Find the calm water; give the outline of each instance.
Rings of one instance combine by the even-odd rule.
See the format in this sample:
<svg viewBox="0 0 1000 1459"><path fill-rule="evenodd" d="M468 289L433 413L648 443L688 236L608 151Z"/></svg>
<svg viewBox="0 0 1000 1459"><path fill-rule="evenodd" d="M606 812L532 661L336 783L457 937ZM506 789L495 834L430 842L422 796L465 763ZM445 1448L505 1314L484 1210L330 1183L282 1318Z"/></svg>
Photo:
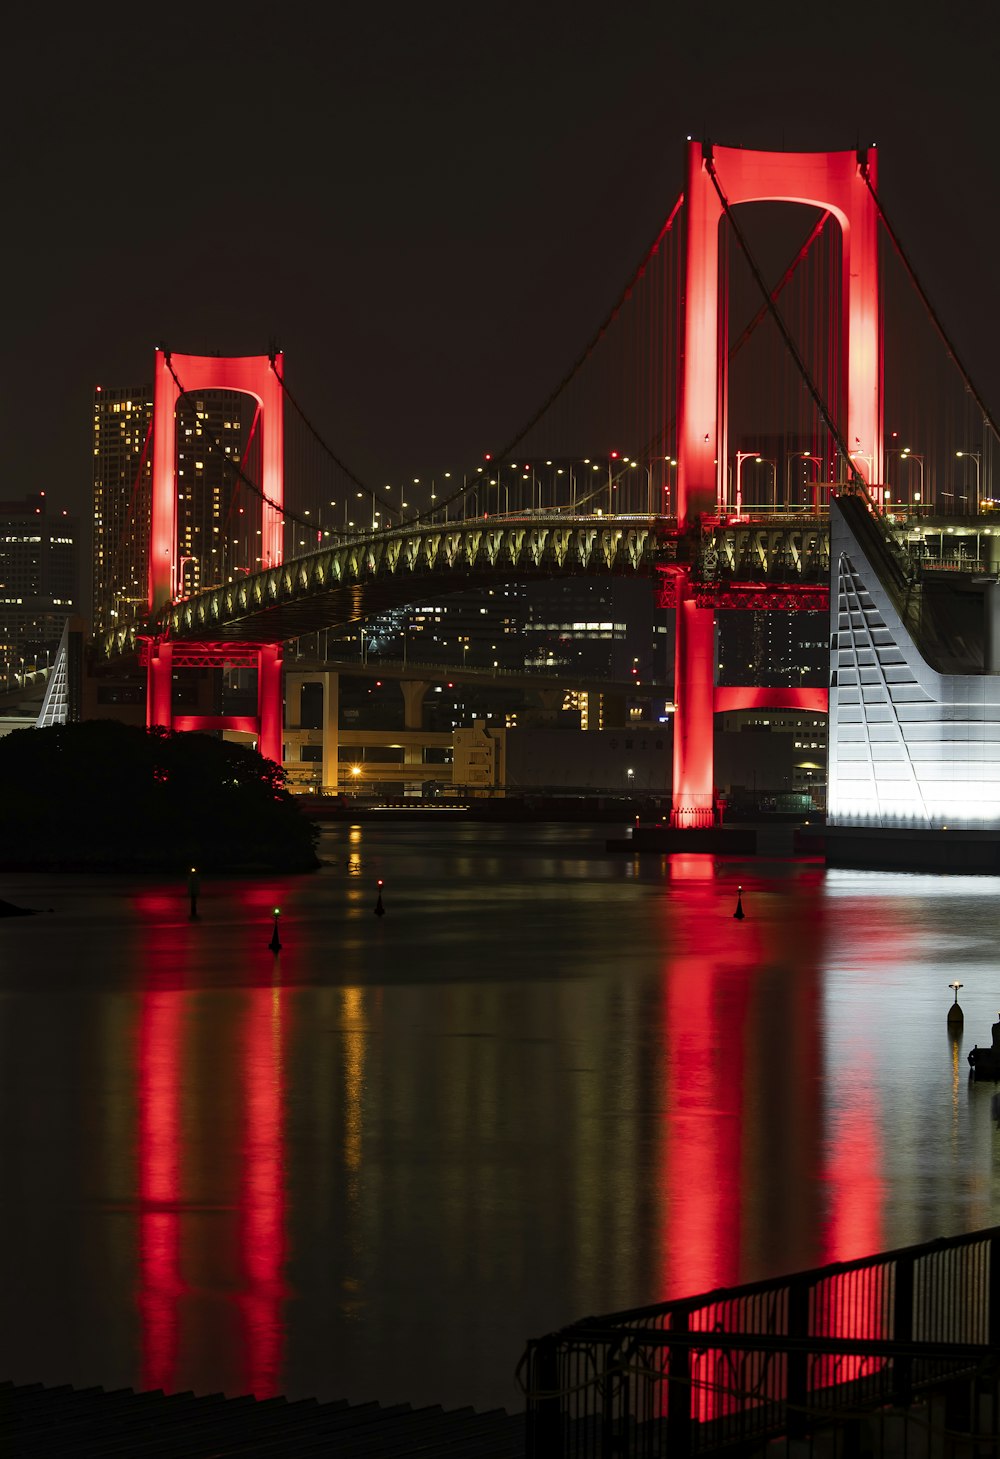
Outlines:
<svg viewBox="0 0 1000 1459"><path fill-rule="evenodd" d="M185 880L6 876L0 896L50 913L0 922L0 1376L28 1381L522 1408L513 1372L526 1338L580 1317L1000 1223L1000 1141L991 1085L969 1085L966 1049L988 1041L1000 1004L1000 879L826 871L820 863L608 856L603 842L620 827L488 827L446 824L337 827L323 837L324 869L313 877L265 881L203 879L198 922L189 921ZM966 1033L954 1047L945 1032L950 979L961 979ZM274 905L281 906L281 955L268 951ZM371 915L380 876L388 915ZM741 882L747 919L731 917Z"/></svg>

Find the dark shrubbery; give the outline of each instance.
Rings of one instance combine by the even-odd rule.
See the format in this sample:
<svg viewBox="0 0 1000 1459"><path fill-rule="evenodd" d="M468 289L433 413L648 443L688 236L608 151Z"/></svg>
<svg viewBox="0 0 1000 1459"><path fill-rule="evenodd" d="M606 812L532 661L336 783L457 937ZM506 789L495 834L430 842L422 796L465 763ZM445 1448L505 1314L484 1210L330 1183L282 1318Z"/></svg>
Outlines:
<svg viewBox="0 0 1000 1459"><path fill-rule="evenodd" d="M41 866L75 868L175 868L182 861L206 870L313 869L319 864L315 853L316 827L302 814L287 791L282 769L250 749L201 734L139 730L110 719L40 729L19 730L0 739L0 862L9 869Z"/></svg>

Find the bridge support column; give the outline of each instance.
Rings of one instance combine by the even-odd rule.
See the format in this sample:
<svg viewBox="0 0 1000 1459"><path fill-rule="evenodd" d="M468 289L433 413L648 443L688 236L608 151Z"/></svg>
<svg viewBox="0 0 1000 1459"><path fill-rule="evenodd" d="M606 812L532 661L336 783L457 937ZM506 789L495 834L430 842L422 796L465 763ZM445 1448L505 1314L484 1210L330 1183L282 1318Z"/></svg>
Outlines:
<svg viewBox="0 0 1000 1459"><path fill-rule="evenodd" d="M699 607L691 595L689 581L678 587L676 626L672 803L671 824L679 828L711 827L714 822L714 696L715 614L713 609Z"/></svg>
<svg viewBox="0 0 1000 1459"><path fill-rule="evenodd" d="M283 762L282 649L280 645L262 645L258 652L258 717L259 725L258 750L261 755L276 762L280 767Z"/></svg>
<svg viewBox="0 0 1000 1459"><path fill-rule="evenodd" d="M323 671L321 676L323 691L322 788L335 793L339 790L339 673L332 671Z"/></svg>
<svg viewBox="0 0 1000 1459"><path fill-rule="evenodd" d="M428 682L415 680L403 680L400 684L404 705L404 728L408 730L413 729L422 730L422 713L424 700L429 686Z"/></svg>
<svg viewBox="0 0 1000 1459"><path fill-rule="evenodd" d="M172 700L173 647L171 642L154 640L150 643L147 673L147 711L146 720L147 728L159 727L169 731L173 729Z"/></svg>

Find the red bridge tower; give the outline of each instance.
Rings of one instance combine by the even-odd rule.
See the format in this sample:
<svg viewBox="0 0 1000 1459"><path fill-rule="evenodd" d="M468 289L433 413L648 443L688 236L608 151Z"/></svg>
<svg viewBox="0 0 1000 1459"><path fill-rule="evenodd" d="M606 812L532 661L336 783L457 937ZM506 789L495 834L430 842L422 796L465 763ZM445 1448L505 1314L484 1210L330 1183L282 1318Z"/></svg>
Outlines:
<svg viewBox="0 0 1000 1459"><path fill-rule="evenodd" d="M842 231L842 393L847 402L846 437L858 451L853 465L870 462L866 482L881 481L883 457L877 208L865 177L876 185L876 150L859 152L777 153L718 147L689 142L686 184L687 227L684 344L681 391L677 518L681 528L696 528L701 517L718 518L725 498L728 399L726 373L720 368L728 344L719 335L719 222L725 210L719 192L730 205L760 201L796 202L830 210ZM715 609L696 603L689 568L680 570L676 584L676 654L672 824L680 828L713 825L714 658Z"/></svg>
<svg viewBox="0 0 1000 1459"><path fill-rule="evenodd" d="M262 563L266 568L282 562L283 450L283 392L278 371L280 356L219 357L170 354L157 348L154 383L152 493L148 609L151 620L174 599L179 579L176 461L176 406L181 395L196 390L229 390L252 396L260 406L263 461ZM231 729L255 733L261 755L282 764L282 649L280 643L176 643L164 634L154 634L145 646L147 669L147 726L181 730ZM254 664L258 672L258 712L256 716L174 715L172 703L172 678L176 666L220 666L224 661Z"/></svg>

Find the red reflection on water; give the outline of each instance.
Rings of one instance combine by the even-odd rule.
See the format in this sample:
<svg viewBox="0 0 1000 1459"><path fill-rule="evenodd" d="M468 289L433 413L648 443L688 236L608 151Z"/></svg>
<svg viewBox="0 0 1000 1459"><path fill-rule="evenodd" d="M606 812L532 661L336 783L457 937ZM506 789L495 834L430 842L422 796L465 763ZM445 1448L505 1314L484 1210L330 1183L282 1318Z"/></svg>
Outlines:
<svg viewBox="0 0 1000 1459"><path fill-rule="evenodd" d="M857 1067L848 1076L853 1105L837 1114L827 1171L830 1196L829 1216L824 1233L822 1263L847 1260L876 1253L883 1249L882 1218L883 1184L880 1173L883 1157L873 1091L876 1084L871 1072Z"/></svg>
<svg viewBox="0 0 1000 1459"><path fill-rule="evenodd" d="M138 1044L138 1135L140 1311L141 1341L141 1387L145 1390L161 1388L169 1392L175 1385L178 1342L177 1302L183 1286L180 1268L180 1120L181 1054L186 994L149 991L142 995Z"/></svg>
<svg viewBox="0 0 1000 1459"><path fill-rule="evenodd" d="M180 893L175 893L165 890L143 890L133 894L132 901L137 911L145 918L154 921L161 918L179 915L181 908Z"/></svg>
<svg viewBox="0 0 1000 1459"><path fill-rule="evenodd" d="M249 990L243 1037L244 1120L240 1193L240 1250L247 1289L240 1302L244 1326L245 1369L241 1389L260 1398L278 1395L285 1333L283 1320L286 1202L284 1183L284 1101L282 991L276 986Z"/></svg>
<svg viewBox="0 0 1000 1459"><path fill-rule="evenodd" d="M669 873L671 881L690 881L709 882L715 879L715 864L713 856L705 854L685 854L672 854L669 859Z"/></svg>
<svg viewBox="0 0 1000 1459"><path fill-rule="evenodd" d="M736 887L705 879L697 858L671 859L670 943L679 949L665 970L662 997L665 1114L658 1186L663 1195L659 1297L671 1299L876 1253L883 1248L880 1132L874 1080L863 1050L832 1081L823 1067L821 995L826 906L824 898L800 896L818 877L797 877L795 902L781 895L781 885L743 886L746 921L733 920ZM880 1271L820 1283L811 1302L811 1331L828 1336L881 1337L887 1329L890 1294ZM705 1422L729 1411L735 1402L722 1358L707 1349L691 1379L699 1389L696 1416ZM871 1369L871 1360L841 1358L816 1373L826 1382L843 1382ZM741 1320L725 1301L709 1305L691 1319L697 1328ZM821 1174L830 1197L826 1212L818 1209L812 1195ZM828 1102L845 1090L847 1103L830 1118ZM900 957L898 937L888 942L894 961Z"/></svg>
<svg viewBox="0 0 1000 1459"><path fill-rule="evenodd" d="M713 885L701 882L699 858L684 858L691 866L678 869L693 872L699 883L680 911L689 951L673 958L665 972L663 1013L666 1060L666 1114L661 1159L660 1189L673 1197L663 1241L659 1292L668 1299L738 1280L740 1269L740 1187L746 1023L750 973L761 957L759 925L736 922L722 907Z"/></svg>
<svg viewBox="0 0 1000 1459"><path fill-rule="evenodd" d="M837 1112L827 1171L830 1205L821 1260L823 1264L873 1255L883 1249L882 1224L882 1182L879 1174L882 1152L873 1094L874 1082L870 1072L857 1064L848 1075L851 1105ZM889 1330L891 1293L884 1269L877 1267L821 1282L813 1296L813 1331L826 1337L880 1338ZM850 1355L821 1360L814 1382L848 1382L882 1366L878 1361Z"/></svg>

